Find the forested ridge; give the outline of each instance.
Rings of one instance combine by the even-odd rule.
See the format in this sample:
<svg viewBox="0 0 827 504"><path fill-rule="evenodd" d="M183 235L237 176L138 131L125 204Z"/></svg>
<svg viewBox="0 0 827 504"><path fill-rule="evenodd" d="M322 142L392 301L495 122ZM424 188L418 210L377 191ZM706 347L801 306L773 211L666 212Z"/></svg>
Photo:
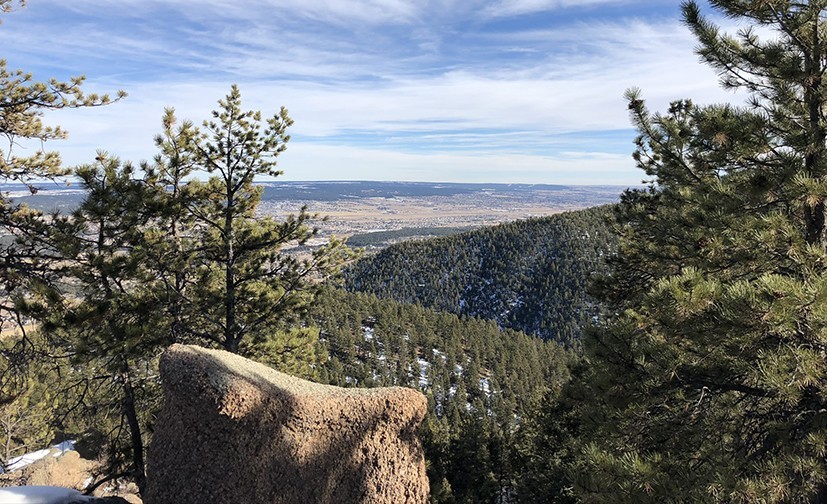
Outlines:
<svg viewBox="0 0 827 504"><path fill-rule="evenodd" d="M309 318L320 330L321 355L328 355L319 365L318 380L341 386L405 386L417 388L427 395L429 402L428 416L420 432L424 443L433 502L496 502L500 495L512 493L516 499L531 455L536 453L533 432L523 424L533 422L544 402L555 396L569 377L568 365L577 358L572 352L553 342L545 342L521 332L500 328L492 321L458 316L414 305L379 299L374 295L327 289L322 293Z"/></svg>
<svg viewBox="0 0 827 504"><path fill-rule="evenodd" d="M579 340L585 327L599 311L596 303L585 293L590 276L602 270L605 257L613 251L615 241L607 221L610 207L604 206L487 227L451 236L397 244L362 259L345 271L345 285L348 290L372 293L380 297L410 303L417 303L442 311L494 320L500 325L570 345Z"/></svg>

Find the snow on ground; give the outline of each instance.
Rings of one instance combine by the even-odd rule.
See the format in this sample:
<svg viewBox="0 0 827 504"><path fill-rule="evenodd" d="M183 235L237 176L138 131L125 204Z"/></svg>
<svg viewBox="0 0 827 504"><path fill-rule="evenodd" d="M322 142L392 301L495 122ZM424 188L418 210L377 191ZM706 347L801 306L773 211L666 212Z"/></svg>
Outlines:
<svg viewBox="0 0 827 504"><path fill-rule="evenodd" d="M47 456L51 451L51 449L43 449L16 457L10 459L6 469L10 472L21 469ZM0 502L4 502L1 499Z"/></svg>
<svg viewBox="0 0 827 504"><path fill-rule="evenodd" d="M9 459L7 466L9 472L21 469L51 454L55 457L59 457L67 451L74 450L74 441L70 440L54 445L49 448L28 453ZM0 503L5 504L5 501L0 500ZM4 471L0 468L0 474Z"/></svg>
<svg viewBox="0 0 827 504"><path fill-rule="evenodd" d="M490 387L490 380L487 378L482 378L479 380L480 388L486 397L490 397L491 392Z"/></svg>
<svg viewBox="0 0 827 504"><path fill-rule="evenodd" d="M373 327L363 326L364 333L364 337L365 341L371 341L374 339L375 333Z"/></svg>
<svg viewBox="0 0 827 504"><path fill-rule="evenodd" d="M419 380L419 387L424 388L428 386L428 378L427 374L430 364L428 361L420 357L417 360L419 367L420 371Z"/></svg>
<svg viewBox="0 0 827 504"><path fill-rule="evenodd" d="M0 488L0 503L5 504L71 504L87 502L92 498L85 496L76 490L58 487L40 486L24 486L18 487Z"/></svg>
<svg viewBox="0 0 827 504"><path fill-rule="evenodd" d="M55 457L58 457L68 451L73 451L75 448L75 440L67 440L52 446L51 449L54 450L58 450L59 453L54 454Z"/></svg>

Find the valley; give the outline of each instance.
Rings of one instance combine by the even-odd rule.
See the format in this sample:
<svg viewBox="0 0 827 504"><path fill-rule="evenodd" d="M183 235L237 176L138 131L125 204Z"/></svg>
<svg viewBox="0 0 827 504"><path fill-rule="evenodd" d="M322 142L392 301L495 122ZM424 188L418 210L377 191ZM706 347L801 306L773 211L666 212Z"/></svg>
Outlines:
<svg viewBox="0 0 827 504"><path fill-rule="evenodd" d="M304 205L321 218L313 222L321 231L316 243L324 242L331 235L346 237L402 230L411 230L408 236L420 236L412 230L452 228L459 230L494 225L516 220L553 215L562 212L617 202L625 186L560 186L505 184L457 184L386 182L308 182L304 183L285 183L277 187L267 184L259 211L264 215L285 216L296 212ZM425 232L421 236L445 234Z"/></svg>

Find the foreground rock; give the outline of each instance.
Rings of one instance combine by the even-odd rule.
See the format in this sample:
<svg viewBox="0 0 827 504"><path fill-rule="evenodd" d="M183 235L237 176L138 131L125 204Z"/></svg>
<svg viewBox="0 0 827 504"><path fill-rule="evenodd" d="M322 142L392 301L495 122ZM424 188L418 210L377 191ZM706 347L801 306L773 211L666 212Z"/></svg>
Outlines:
<svg viewBox="0 0 827 504"><path fill-rule="evenodd" d="M426 398L415 390L396 387L379 389L346 389L303 381L229 353L175 344L161 358L161 373L164 389L164 403L148 454L148 487L143 500L148 504L263 503L426 503L428 490L423 451L415 432L427 410Z"/></svg>

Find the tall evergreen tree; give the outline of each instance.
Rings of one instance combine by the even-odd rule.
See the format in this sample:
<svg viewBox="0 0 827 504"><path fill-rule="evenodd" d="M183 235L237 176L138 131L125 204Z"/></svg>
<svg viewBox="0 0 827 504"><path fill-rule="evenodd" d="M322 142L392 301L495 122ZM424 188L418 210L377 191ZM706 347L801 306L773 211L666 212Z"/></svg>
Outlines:
<svg viewBox="0 0 827 504"><path fill-rule="evenodd" d="M111 401L121 420L111 427L113 454L109 461L111 475L124 472L133 478L142 491L145 483L144 458L148 405L158 393L157 372L153 368L153 360L169 342L169 322L162 311L163 298L154 294L159 290L158 281L144 266L141 237L155 215L144 203L149 200L145 184L134 176L134 167L100 152L96 163L78 168L75 173L88 193L81 205L69 216L54 216L43 240L52 249L55 264L51 267L58 277L60 289L46 291L44 296L28 298L19 304L20 309L41 323L41 332L51 335L54 345L71 358L75 373L89 390L101 385L107 388L105 395L96 397L90 406L82 393L77 399L77 406L104 410Z"/></svg>
<svg viewBox="0 0 827 504"><path fill-rule="evenodd" d="M291 356L303 348L312 331L307 331L304 338L297 338L297 329L287 330L289 323L301 320L324 278L333 274L350 255L342 242L335 239L301 259L280 250L287 245L303 245L318 232L308 224L313 217L305 208L281 220L257 214L263 188L253 184L256 177L264 175L275 177L281 175L276 159L286 148L289 137L286 132L292 122L285 109L265 121L260 112L242 110L240 90L234 85L210 121L205 121L200 133L186 126L175 132L167 131L159 143L162 148L162 165L166 161L166 184L179 184L181 179L171 180L169 167L184 164L190 169L202 170L212 175L206 183L189 180L180 195L185 201L168 194L170 202L188 214L187 230L179 234L197 242L197 253L184 259L195 275L185 294L179 285L176 289L188 312L188 331L195 336L216 343L231 352L245 351L241 343L267 343L257 349L270 348L268 360L292 366L296 364ZM178 248L177 253L188 253L185 249Z"/></svg>
<svg viewBox="0 0 827 504"><path fill-rule="evenodd" d="M6 142L0 148L0 182L13 182L25 184L34 193L37 181L54 180L70 172L62 165L59 153L43 149L52 141L65 138L67 133L58 126L47 126L42 120L44 113L57 110L105 105L126 95L120 91L114 100L107 95L87 94L83 90L84 77L74 77L65 82L54 78L44 82L35 81L31 73L7 68L5 60L0 59L0 134ZM6 334L15 333L16 345L4 345L0 355L0 402L10 401L25 383L25 370L33 355L34 341L27 332L28 328L14 304L27 294L34 283L48 282L50 277L48 269L40 259L50 252L31 239L33 230L44 226L47 222L39 213L15 204L4 193L0 198L0 233L5 237L0 244L0 330ZM8 12L18 5L25 5L25 1L0 0L0 12ZM28 155L19 155L20 146L30 147Z"/></svg>
<svg viewBox="0 0 827 504"><path fill-rule="evenodd" d="M160 307L164 311L169 322L169 341L179 343L191 341L193 323L187 309L189 294L195 283L194 265L199 247L198 238L194 232L195 218L188 208L196 203L197 196L191 189L190 181L198 168L197 157L191 147L199 132L189 120L179 124L173 109L167 108L162 119L162 132L156 136L155 143L159 151L152 163L143 163L141 167L145 175L147 199L153 215L152 224L140 235L144 266L153 272L158 281L155 295L163 300Z"/></svg>
<svg viewBox="0 0 827 504"><path fill-rule="evenodd" d="M824 216L827 197L827 158L825 154L827 95L823 74L827 68L827 0L791 1L711 0L711 6L745 26L735 36L724 33L701 14L695 2L683 3L684 20L699 40L698 55L720 73L722 86L749 93L746 106L698 106L687 100L674 102L665 114L650 114L636 90L628 93L631 116L640 133L634 158L651 179L649 189L626 192L616 214L621 245L611 273L596 288L613 316L588 336L586 347L591 369L582 397L592 398L581 417L586 440L580 466L576 470L580 495L590 501L658 502L673 501L768 502L824 502L827 498L827 227Z"/></svg>

